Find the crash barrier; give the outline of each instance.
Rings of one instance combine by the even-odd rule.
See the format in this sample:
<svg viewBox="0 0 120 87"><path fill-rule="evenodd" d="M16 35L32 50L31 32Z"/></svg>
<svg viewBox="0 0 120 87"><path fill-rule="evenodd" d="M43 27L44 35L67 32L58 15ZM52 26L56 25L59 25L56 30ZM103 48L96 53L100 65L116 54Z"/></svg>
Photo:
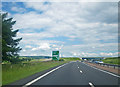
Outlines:
<svg viewBox="0 0 120 87"><path fill-rule="evenodd" d="M104 67L105 66L109 68L109 67L113 67L115 69L120 69L120 65L111 64L103 63L97 63L91 62L89 63L99 64L99 65Z"/></svg>

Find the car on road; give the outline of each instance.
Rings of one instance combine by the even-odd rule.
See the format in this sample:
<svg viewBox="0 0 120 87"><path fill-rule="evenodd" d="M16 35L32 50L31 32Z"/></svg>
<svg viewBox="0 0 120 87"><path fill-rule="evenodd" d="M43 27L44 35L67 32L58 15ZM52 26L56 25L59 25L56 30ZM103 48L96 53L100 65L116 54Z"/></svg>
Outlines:
<svg viewBox="0 0 120 87"><path fill-rule="evenodd" d="M99 61L94 61L94 63L99 63Z"/></svg>
<svg viewBox="0 0 120 87"><path fill-rule="evenodd" d="M103 61L95 61L95 63L103 63Z"/></svg>
<svg viewBox="0 0 120 87"><path fill-rule="evenodd" d="M105 63L103 61L99 61L99 63Z"/></svg>

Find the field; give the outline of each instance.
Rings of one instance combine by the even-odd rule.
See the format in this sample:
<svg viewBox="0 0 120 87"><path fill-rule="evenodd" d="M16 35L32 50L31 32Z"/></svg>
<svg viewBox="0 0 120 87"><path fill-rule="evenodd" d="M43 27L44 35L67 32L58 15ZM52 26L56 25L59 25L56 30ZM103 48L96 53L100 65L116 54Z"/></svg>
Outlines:
<svg viewBox="0 0 120 87"><path fill-rule="evenodd" d="M73 58L70 57L68 58L60 58L66 61L75 61L79 60L80 61L82 59L78 58L74 57L76 58L72 57Z"/></svg>
<svg viewBox="0 0 120 87"><path fill-rule="evenodd" d="M3 64L2 67L2 85L5 85L15 81L31 75L36 73L39 72L43 71L56 66L59 65L63 64L70 61L77 60L81 60L78 58L61 58L65 60L63 61L55 61L41 62L41 60L34 60L25 62L18 64Z"/></svg>
<svg viewBox="0 0 120 87"><path fill-rule="evenodd" d="M103 60L101 60L105 63L113 64L117 64L118 65L119 64L120 66L120 57L116 58L107 58Z"/></svg>

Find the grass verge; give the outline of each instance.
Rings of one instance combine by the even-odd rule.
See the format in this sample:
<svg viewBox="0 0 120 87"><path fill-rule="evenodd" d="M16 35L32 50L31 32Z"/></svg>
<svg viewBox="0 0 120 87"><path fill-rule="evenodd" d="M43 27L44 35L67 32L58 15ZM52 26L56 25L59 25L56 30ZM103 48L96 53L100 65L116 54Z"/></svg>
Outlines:
<svg viewBox="0 0 120 87"><path fill-rule="evenodd" d="M34 74L38 72L40 72L56 66L63 64L69 61L56 61L42 62L38 62L40 61L36 62L38 61L34 62L25 63L17 64L3 64L2 67L2 85L6 85L10 83L23 78Z"/></svg>
<svg viewBox="0 0 120 87"><path fill-rule="evenodd" d="M80 61L81 59L80 58L76 58L76 56L74 59L74 57L71 57L67 58L60 58L66 61L78 61L76 60Z"/></svg>
<svg viewBox="0 0 120 87"><path fill-rule="evenodd" d="M120 65L120 57L116 58L107 58L101 61L105 62L103 63L113 64Z"/></svg>

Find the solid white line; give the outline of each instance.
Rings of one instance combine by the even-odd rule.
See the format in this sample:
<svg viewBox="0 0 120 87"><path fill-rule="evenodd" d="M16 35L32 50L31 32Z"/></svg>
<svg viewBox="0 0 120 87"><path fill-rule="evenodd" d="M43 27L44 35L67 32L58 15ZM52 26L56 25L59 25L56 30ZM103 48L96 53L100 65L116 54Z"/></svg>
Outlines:
<svg viewBox="0 0 120 87"><path fill-rule="evenodd" d="M21 87L26 87L30 85L44 77L56 70L66 65L67 64L69 64L67 63L65 64L64 64L48 72L37 78L29 82L23 86Z"/></svg>
<svg viewBox="0 0 120 87"><path fill-rule="evenodd" d="M91 87L95 87L94 86L90 81L89 84Z"/></svg>
<svg viewBox="0 0 120 87"><path fill-rule="evenodd" d="M80 69L80 73L84 73L81 71Z"/></svg>
<svg viewBox="0 0 120 87"><path fill-rule="evenodd" d="M84 64L97 70L104 72L113 76L118 77L120 78L120 76L114 74L107 71L105 71L101 69L96 68L87 64L84 63Z"/></svg>

